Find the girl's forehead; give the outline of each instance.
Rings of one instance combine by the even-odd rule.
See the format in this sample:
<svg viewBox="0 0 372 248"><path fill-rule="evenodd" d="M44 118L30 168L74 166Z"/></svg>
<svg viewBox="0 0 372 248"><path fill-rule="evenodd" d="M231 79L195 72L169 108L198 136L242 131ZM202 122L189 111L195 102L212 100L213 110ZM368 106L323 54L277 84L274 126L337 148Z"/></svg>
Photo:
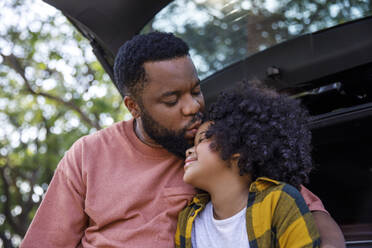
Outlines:
<svg viewBox="0 0 372 248"><path fill-rule="evenodd" d="M211 123L211 121L207 121L207 122L202 123L199 127L196 135L201 135L199 134L203 133L208 130L209 127Z"/></svg>
<svg viewBox="0 0 372 248"><path fill-rule="evenodd" d="M202 137L202 139L203 139L205 135L206 131L207 131L211 123L212 122L204 122L198 129L194 139L194 145L197 145Z"/></svg>

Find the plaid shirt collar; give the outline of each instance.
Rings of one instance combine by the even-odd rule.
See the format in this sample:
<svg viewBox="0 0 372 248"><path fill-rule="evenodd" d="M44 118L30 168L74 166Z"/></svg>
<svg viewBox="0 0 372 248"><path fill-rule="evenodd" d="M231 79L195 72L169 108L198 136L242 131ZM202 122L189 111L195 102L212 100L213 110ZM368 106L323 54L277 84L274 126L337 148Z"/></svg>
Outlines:
<svg viewBox="0 0 372 248"><path fill-rule="evenodd" d="M253 192L258 193L265 190L266 189L271 186L280 184L280 182L266 177L259 177L250 185L249 192ZM195 205L193 204L204 207L210 200L210 196L208 193L204 192L203 193L199 193L194 196L192 200L188 205L188 206Z"/></svg>

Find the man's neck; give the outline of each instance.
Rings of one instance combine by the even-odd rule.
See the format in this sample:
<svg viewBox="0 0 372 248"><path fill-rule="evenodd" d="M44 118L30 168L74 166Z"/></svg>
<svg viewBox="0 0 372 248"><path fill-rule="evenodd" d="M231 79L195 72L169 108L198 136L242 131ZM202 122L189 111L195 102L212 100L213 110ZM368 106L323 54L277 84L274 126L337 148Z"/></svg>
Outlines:
<svg viewBox="0 0 372 248"><path fill-rule="evenodd" d="M134 132L139 140L140 140L145 144L149 146L158 148L162 147L161 145L157 144L154 140L150 138L144 130L142 124L142 123L139 118L133 120L133 128Z"/></svg>

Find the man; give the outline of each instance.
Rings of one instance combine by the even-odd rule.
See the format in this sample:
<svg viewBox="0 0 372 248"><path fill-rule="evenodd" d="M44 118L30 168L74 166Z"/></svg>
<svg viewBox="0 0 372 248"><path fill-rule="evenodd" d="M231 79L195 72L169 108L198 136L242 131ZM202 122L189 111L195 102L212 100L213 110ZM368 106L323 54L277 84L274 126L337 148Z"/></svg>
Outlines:
<svg viewBox="0 0 372 248"><path fill-rule="evenodd" d="M192 197L195 190L183 182L183 158L185 150L192 144L193 137L201 123L202 113L204 109L204 101L196 71L188 53L189 49L185 43L171 34L154 32L146 35L139 35L124 44L119 51L114 65L115 79L125 96L124 103L132 115L134 120L117 123L103 130L79 139L66 154L58 166L47 192L20 247L174 247L174 236L178 213ZM310 205L310 210L323 210L314 212L314 217L319 225L321 237L325 246L329 237L335 245L342 243L343 238L336 224L322 208L321 203L311 192L304 191L303 195Z"/></svg>

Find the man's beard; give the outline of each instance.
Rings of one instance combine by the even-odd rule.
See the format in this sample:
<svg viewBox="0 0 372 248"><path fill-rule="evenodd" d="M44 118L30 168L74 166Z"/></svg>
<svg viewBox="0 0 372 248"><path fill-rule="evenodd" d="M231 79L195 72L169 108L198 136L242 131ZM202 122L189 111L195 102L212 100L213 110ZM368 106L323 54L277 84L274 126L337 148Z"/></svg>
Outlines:
<svg viewBox="0 0 372 248"><path fill-rule="evenodd" d="M143 128L147 135L157 143L170 152L183 159L185 158L185 151L193 145L192 142L189 141L184 137L188 127L194 123L202 118L202 114L200 113L196 114L188 126L176 132L168 129L164 127L153 119L147 112L146 110L142 110L141 119Z"/></svg>

